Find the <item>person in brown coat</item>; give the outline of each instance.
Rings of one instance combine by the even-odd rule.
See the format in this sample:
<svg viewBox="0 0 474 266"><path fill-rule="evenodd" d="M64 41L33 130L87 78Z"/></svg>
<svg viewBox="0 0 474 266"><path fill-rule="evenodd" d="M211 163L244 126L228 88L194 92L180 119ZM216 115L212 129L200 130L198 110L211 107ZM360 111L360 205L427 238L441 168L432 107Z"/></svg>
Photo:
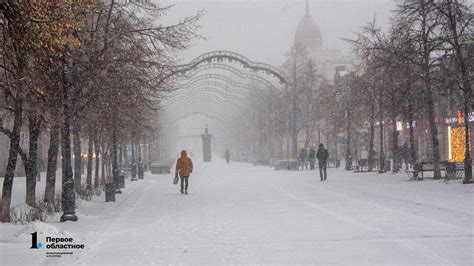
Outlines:
<svg viewBox="0 0 474 266"><path fill-rule="evenodd" d="M181 184L181 193L189 194L187 193L189 177L193 170L193 165L192 161L187 155L186 151L182 149L181 153L181 157L177 159L175 174L176 178L179 174L179 176L181 180L180 186Z"/></svg>

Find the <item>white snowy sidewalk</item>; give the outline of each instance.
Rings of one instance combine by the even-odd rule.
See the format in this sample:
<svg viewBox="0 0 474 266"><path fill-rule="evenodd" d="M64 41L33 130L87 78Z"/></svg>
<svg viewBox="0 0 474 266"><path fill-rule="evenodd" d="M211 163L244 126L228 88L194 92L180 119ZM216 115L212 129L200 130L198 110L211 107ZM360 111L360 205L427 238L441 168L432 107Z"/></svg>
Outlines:
<svg viewBox="0 0 474 266"><path fill-rule="evenodd" d="M104 203L102 197L90 202L82 202L78 211L79 219L77 223L59 223L55 220L24 226L0 225L0 265L40 263L44 264L167 264L277 263L290 264L302 263L323 264L458 264L473 265L474 186L455 183L446 184L435 181L409 182L404 175L356 174L330 168L328 181L320 183L317 171L286 172L236 163L229 165L219 162L207 164L197 163L190 179L189 195L180 195L178 186L173 186L171 175L148 175L144 181L129 182L115 203ZM47 258L39 251L29 249L31 242L30 233L41 230L59 236L70 237L86 246L85 250L60 258Z"/></svg>

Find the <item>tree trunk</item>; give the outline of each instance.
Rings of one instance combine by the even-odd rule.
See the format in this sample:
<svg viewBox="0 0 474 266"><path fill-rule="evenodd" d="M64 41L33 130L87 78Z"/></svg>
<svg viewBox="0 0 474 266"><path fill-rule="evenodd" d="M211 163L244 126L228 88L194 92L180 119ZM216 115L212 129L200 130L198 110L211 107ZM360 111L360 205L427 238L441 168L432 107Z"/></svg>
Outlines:
<svg viewBox="0 0 474 266"><path fill-rule="evenodd" d="M409 100L408 107L408 118L409 124L410 144L410 163L411 163L413 167L414 165L417 161L417 153L415 144L414 127L413 123L414 123L413 113L411 100Z"/></svg>
<svg viewBox="0 0 474 266"><path fill-rule="evenodd" d="M318 143L317 145L321 144L321 130L320 123L318 120ZM327 144L329 148L329 143L327 143Z"/></svg>
<svg viewBox="0 0 474 266"><path fill-rule="evenodd" d="M100 184L103 185L105 184L106 174L107 157L107 153L105 149L105 145L102 145L101 154L102 161L101 176Z"/></svg>
<svg viewBox="0 0 474 266"><path fill-rule="evenodd" d="M420 2L421 14L421 44L423 60L421 66L423 76L423 80L425 87L425 96L428 118L430 126L430 130L432 143L433 155L434 175L434 179L440 179L441 177L440 166L439 162L440 158L439 141L438 136L438 130L435 119L435 111L432 88L431 79L430 64L431 56L431 52L433 44L429 38L429 34L431 34L429 30L429 20L428 16L429 12L427 6L430 2L425 0Z"/></svg>
<svg viewBox="0 0 474 266"><path fill-rule="evenodd" d="M370 138L369 143L368 166L368 170L369 172L373 171L374 167L375 157L374 159L375 152L374 148L375 136L375 102L371 100L370 115Z"/></svg>
<svg viewBox="0 0 474 266"><path fill-rule="evenodd" d="M99 175L100 157L100 146L98 142L97 137L94 141L95 149L95 156L96 154L95 161L95 173L94 188L98 188L100 183L99 179Z"/></svg>
<svg viewBox="0 0 474 266"><path fill-rule="evenodd" d="M76 193L81 191L81 187L82 165L81 145L80 134L80 130L78 126L77 125L74 129L73 133L74 153L74 177L75 189Z"/></svg>
<svg viewBox="0 0 474 266"><path fill-rule="evenodd" d="M124 160L124 164L128 166L126 167L130 167L129 163L130 165L130 163L128 159L128 154L127 145L123 145L123 152Z"/></svg>
<svg viewBox="0 0 474 266"><path fill-rule="evenodd" d="M466 184L470 184L472 181L472 163L470 145L470 137L469 116L469 103L470 95L469 97L470 92L466 90L465 91L464 108L465 140L465 154L464 167L465 173L463 183Z"/></svg>
<svg viewBox="0 0 474 266"><path fill-rule="evenodd" d="M379 109L380 137L380 145L379 164L379 173L385 173L385 163L384 144L384 132L383 113L383 90L381 90L381 93L379 103Z"/></svg>
<svg viewBox="0 0 474 266"><path fill-rule="evenodd" d="M54 202L56 177L57 165L58 152L60 136L60 124L56 122L51 129L50 136L50 143L48 151L48 158L46 180L46 184L45 191L44 200L49 206L53 206Z"/></svg>
<svg viewBox="0 0 474 266"><path fill-rule="evenodd" d="M346 115L345 113L346 119L346 125L347 135L346 144L345 169L347 171L352 170L352 163L351 144L351 120L350 111L346 111Z"/></svg>
<svg viewBox="0 0 474 266"><path fill-rule="evenodd" d="M119 145L119 149L118 147L119 153L118 160L118 164L120 171L123 167L123 145Z"/></svg>
<svg viewBox="0 0 474 266"><path fill-rule="evenodd" d="M1 208L2 212L2 216L1 218L2 222L10 222L10 215L11 199L13 183L18 154L20 147L20 133L22 124L23 116L23 96L19 92L15 101L14 112L14 122L10 137L10 145L8 161L6 166L4 180L3 184Z"/></svg>
<svg viewBox="0 0 474 266"><path fill-rule="evenodd" d="M142 160L142 156L141 143L139 138L137 145L136 143L137 151L138 164L139 162L140 164Z"/></svg>
<svg viewBox="0 0 474 266"><path fill-rule="evenodd" d="M469 139L470 135L469 121L470 105L474 104L471 100L472 94L471 82L470 81L468 66L466 63L465 57L463 55L463 49L459 42L459 35L455 11L453 9L453 4L451 0L447 1L448 15L449 26L451 33L456 57L456 61L461 74L462 83L463 83L464 102L465 136L465 158L464 162L465 172L465 177L463 181L464 184L468 184L471 183L472 177L472 159L470 153L470 143Z"/></svg>
<svg viewBox="0 0 474 266"><path fill-rule="evenodd" d="M26 177L26 203L32 207L36 207L36 185L37 165L37 161L38 141L40 133L41 119L38 115L31 114L29 117L29 153L28 157L22 156L23 161L25 169Z"/></svg>
<svg viewBox="0 0 474 266"><path fill-rule="evenodd" d="M428 117L430 126L430 130L432 143L433 153L434 175L434 179L441 179L440 165L439 160L440 162L440 152L438 134L438 130L435 119L435 113L432 93L430 73L429 74L429 69L425 67L425 75L424 79L426 91L426 98Z"/></svg>
<svg viewBox="0 0 474 266"><path fill-rule="evenodd" d="M93 154L93 141L92 136L89 136L88 149L88 157L87 168L86 181L87 187L85 188L89 191L93 190L92 189L92 172Z"/></svg>
<svg viewBox="0 0 474 266"><path fill-rule="evenodd" d="M117 123L115 118L114 121L112 136L112 169L113 181L116 187L115 188L116 191L120 191L119 184L119 177L118 158L118 153L117 134Z"/></svg>

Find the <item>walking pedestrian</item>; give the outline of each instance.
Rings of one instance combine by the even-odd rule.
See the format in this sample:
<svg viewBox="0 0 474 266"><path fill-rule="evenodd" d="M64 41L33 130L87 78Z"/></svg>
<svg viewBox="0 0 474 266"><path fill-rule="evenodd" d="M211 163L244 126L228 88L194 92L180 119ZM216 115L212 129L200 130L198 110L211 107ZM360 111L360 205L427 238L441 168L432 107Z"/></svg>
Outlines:
<svg viewBox="0 0 474 266"><path fill-rule="evenodd" d="M175 173L175 177L180 177L181 181L180 185L181 189L180 191L183 195L183 193L187 195L189 177L193 170L193 165L192 161L187 155L186 151L182 149L181 153L181 157L177 160Z"/></svg>
<svg viewBox="0 0 474 266"><path fill-rule="evenodd" d="M229 164L230 160L230 153L228 149L227 149L225 153L225 158L227 163Z"/></svg>
<svg viewBox="0 0 474 266"><path fill-rule="evenodd" d="M323 144L320 144L317 153L316 158L317 156L319 166L320 176L321 181L322 181L327 179L327 160L329 156L327 149L325 149Z"/></svg>

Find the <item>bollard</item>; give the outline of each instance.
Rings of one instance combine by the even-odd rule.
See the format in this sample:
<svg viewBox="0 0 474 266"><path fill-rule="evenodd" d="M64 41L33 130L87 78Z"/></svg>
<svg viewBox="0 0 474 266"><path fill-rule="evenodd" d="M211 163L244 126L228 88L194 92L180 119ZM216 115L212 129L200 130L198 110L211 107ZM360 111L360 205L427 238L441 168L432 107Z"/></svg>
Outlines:
<svg viewBox="0 0 474 266"><path fill-rule="evenodd" d="M119 188L121 189L125 188L125 177L124 175L120 175L119 178Z"/></svg>
<svg viewBox="0 0 474 266"><path fill-rule="evenodd" d="M144 172L143 163L139 163L138 166L138 178L140 179L144 179Z"/></svg>
<svg viewBox="0 0 474 266"><path fill-rule="evenodd" d="M136 181L137 179L137 164L135 163L134 162L131 166L131 172L132 178L131 176L131 181Z"/></svg>
<svg viewBox="0 0 474 266"><path fill-rule="evenodd" d="M387 172L391 171L391 167L392 169L391 165L392 161L390 160L386 160L385 163L384 168L385 166L385 172Z"/></svg>
<svg viewBox="0 0 474 266"><path fill-rule="evenodd" d="M106 183L105 186L105 201L108 202L115 202L115 183Z"/></svg>

